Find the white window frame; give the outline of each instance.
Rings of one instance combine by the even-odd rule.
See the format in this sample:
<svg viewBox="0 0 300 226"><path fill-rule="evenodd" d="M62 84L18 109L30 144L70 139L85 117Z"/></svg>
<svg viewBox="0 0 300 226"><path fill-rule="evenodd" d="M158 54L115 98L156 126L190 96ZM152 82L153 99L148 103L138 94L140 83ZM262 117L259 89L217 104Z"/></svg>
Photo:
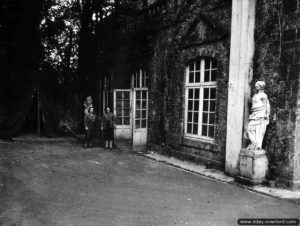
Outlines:
<svg viewBox="0 0 300 226"><path fill-rule="evenodd" d="M147 129L148 127L148 88L136 88L134 92L134 99L135 103L137 100L141 102L141 106L140 109L136 109L136 103L134 105L134 121L134 128L135 130L142 129ZM142 111L146 111L146 113L145 117L141 117L137 118L136 115L135 116L137 110ZM146 92L146 96L144 99L141 95L139 99L138 100L136 96L137 92L141 92L141 94L142 96L142 92ZM139 120L140 122L140 127L138 128L136 128L136 120ZM144 127L143 128L141 123L144 119L146 122L146 126ZM145 101L146 103L146 105L144 109L142 106L142 102Z"/></svg>
<svg viewBox="0 0 300 226"><path fill-rule="evenodd" d="M115 93L117 92L121 92L122 94L122 99L117 99L117 96L115 96L114 105L114 113L116 118L119 117L123 118L122 119L122 124L117 124L115 125L119 127L117 128L130 127L132 126L132 93L130 89L114 89ZM129 92L129 107L125 110L129 110L129 116L124 116L124 97L123 99L124 92ZM122 100L122 105L121 110L122 108L122 114L121 116L117 116L117 111L116 113L117 107L117 100ZM124 117L129 118L129 124L124 124L123 121Z"/></svg>
<svg viewBox="0 0 300 226"><path fill-rule="evenodd" d="M184 137L187 138L197 140L202 140L210 143L214 143L215 138L213 138L208 136L202 136L203 114L204 92L204 88L215 88L216 90L216 96L217 94L217 81L209 82L204 82L205 65L205 61L211 61L211 59L204 58L200 58L191 62L186 66L185 81L185 110L184 129ZM188 119L188 102L189 98L188 95L189 89L199 89L199 100L198 121L198 130L197 134L193 134L187 133ZM196 65L194 64L199 61L200 61L200 81L196 83L195 81L196 79L194 76L194 83L190 83L189 80L189 73L190 71L189 66L192 64ZM216 121L214 121L214 124L210 124L210 125L214 125L214 137L215 137L216 129ZM216 114L216 110L215 108L214 114ZM212 70L211 66L210 65L210 70ZM215 68L212 69L215 70ZM217 66L216 69L217 71Z"/></svg>

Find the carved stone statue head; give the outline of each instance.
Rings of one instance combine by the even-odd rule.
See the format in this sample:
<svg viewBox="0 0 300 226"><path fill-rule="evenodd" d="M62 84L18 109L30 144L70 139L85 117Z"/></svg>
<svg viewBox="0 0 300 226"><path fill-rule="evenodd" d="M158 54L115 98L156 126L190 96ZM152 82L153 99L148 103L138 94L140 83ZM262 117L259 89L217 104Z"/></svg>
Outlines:
<svg viewBox="0 0 300 226"><path fill-rule="evenodd" d="M263 81L257 81L255 84L255 89L258 90L264 90L265 86L265 82Z"/></svg>

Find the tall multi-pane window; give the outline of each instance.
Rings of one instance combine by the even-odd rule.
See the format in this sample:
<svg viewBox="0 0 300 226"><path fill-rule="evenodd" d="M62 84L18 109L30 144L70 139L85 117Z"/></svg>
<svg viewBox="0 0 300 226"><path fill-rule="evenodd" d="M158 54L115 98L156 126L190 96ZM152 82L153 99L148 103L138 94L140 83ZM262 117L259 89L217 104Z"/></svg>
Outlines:
<svg viewBox="0 0 300 226"><path fill-rule="evenodd" d="M186 98L185 119L185 132L186 136L194 137L195 138L214 139L215 129L215 122L216 100L216 85L217 65L217 61L212 59L199 59L192 62L187 66L186 71L186 75L185 94Z"/></svg>
<svg viewBox="0 0 300 226"><path fill-rule="evenodd" d="M136 90L135 103L135 129L146 128L147 128L147 97L148 99L147 95L148 95L146 90L138 90L137 92Z"/></svg>
<svg viewBox="0 0 300 226"><path fill-rule="evenodd" d="M148 112L147 114L148 108L148 76L147 72L144 70L140 69L134 73L132 79L134 91L134 98L135 104L134 102L135 110L135 116L134 114L135 120L135 129L143 129L147 128L147 124Z"/></svg>
<svg viewBox="0 0 300 226"><path fill-rule="evenodd" d="M148 77L147 72L141 69L137 71L133 74L133 87L136 88L146 88L148 85Z"/></svg>

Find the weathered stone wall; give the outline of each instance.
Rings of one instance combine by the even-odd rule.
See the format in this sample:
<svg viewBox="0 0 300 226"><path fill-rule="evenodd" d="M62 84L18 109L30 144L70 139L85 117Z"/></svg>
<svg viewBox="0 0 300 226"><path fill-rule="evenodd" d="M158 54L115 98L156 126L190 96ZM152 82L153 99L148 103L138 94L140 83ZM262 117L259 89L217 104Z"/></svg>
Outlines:
<svg viewBox="0 0 300 226"><path fill-rule="evenodd" d="M284 181L289 185L288 181L292 181L294 176L294 171L295 135L296 110L297 102L297 95L299 92L299 74L300 70L299 51L300 45L299 0L257 0L256 25L255 48L253 81L252 86L257 80L262 79L266 81L266 93L268 94L271 106L271 120L267 130L264 145L269 157L270 165L270 179L280 178L279 180Z"/></svg>
<svg viewBox="0 0 300 226"><path fill-rule="evenodd" d="M227 88L229 57L229 37L228 32L230 28L230 14L231 8L230 4L221 5L216 1L193 1L193 3L188 5L183 4L177 12L170 14L168 21L174 21L174 17L181 17L181 22L165 28L161 29L158 33L154 47L154 52L151 70L151 87L149 91L149 142L150 144L162 145L164 149L173 154L198 161L211 162L220 167L224 164L226 133ZM200 140L192 140L184 137L184 115L185 103L184 99L185 75L185 69L189 62L199 57L212 57L218 60L217 108L216 121L217 122L214 145ZM210 18L209 22L206 18Z"/></svg>
<svg viewBox="0 0 300 226"><path fill-rule="evenodd" d="M130 79L133 71L142 68L148 71L149 79L149 114L148 143L150 148L155 146L154 151L161 150L156 148L163 146L165 150L169 150L172 154L197 161L211 162L220 167L224 166L225 152L226 130L227 98L227 91L229 56L230 19L231 5L230 1L210 0L198 0L188 1L167 0L157 1L145 10L140 12L134 17L118 17L119 25L110 31L110 24L107 25L107 35L102 37L105 44L104 61L103 65L107 67L112 80L113 89L130 88ZM218 62L216 130L214 144L198 140L184 139L184 111L185 69L189 62L200 57L214 57Z"/></svg>
<svg viewBox="0 0 300 226"><path fill-rule="evenodd" d="M110 28L114 32L109 32L104 42L107 46L106 64L112 77L113 88L130 88L130 79L133 71L140 68L147 69L149 76L149 128L148 133L149 147L155 150L162 150L198 161L212 162L222 167L225 163L227 96L229 62L231 11L231 0L196 0L190 1L166 0L156 2L150 7L143 10L134 17L118 17L119 23L118 27ZM297 126L300 122L300 103L299 78L300 64L300 22L300 0L257 0L256 13L255 44L255 50L251 88L257 80L266 80L266 90L272 107L270 120L263 146L267 151L270 164L269 179L281 178L284 182L300 180L300 144L294 141L299 140L300 127L297 131ZM186 64L198 57L212 57L218 60L217 105L215 140L213 144L197 140L192 140L184 138L184 92L185 70Z"/></svg>

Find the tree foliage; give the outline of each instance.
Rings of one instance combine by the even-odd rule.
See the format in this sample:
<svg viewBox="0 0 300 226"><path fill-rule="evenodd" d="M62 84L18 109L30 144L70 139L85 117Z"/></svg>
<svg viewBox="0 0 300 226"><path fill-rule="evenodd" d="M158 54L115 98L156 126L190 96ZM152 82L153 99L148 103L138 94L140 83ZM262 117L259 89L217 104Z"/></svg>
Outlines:
<svg viewBox="0 0 300 226"><path fill-rule="evenodd" d="M82 100L87 95L95 95L97 91L97 64L96 60L98 52L96 51L97 39L102 32L96 29L98 24L104 18L110 15L116 8L125 3L121 1L107 0L2 0L0 3L0 66L1 70L0 83L0 104L6 105L17 92L15 91L20 88L16 83L22 84L21 87L42 87L49 100L53 101L57 109L63 114L70 110L74 116L80 117L80 112L82 112ZM23 91L19 91L21 97ZM0 117L4 113L0 112Z"/></svg>

